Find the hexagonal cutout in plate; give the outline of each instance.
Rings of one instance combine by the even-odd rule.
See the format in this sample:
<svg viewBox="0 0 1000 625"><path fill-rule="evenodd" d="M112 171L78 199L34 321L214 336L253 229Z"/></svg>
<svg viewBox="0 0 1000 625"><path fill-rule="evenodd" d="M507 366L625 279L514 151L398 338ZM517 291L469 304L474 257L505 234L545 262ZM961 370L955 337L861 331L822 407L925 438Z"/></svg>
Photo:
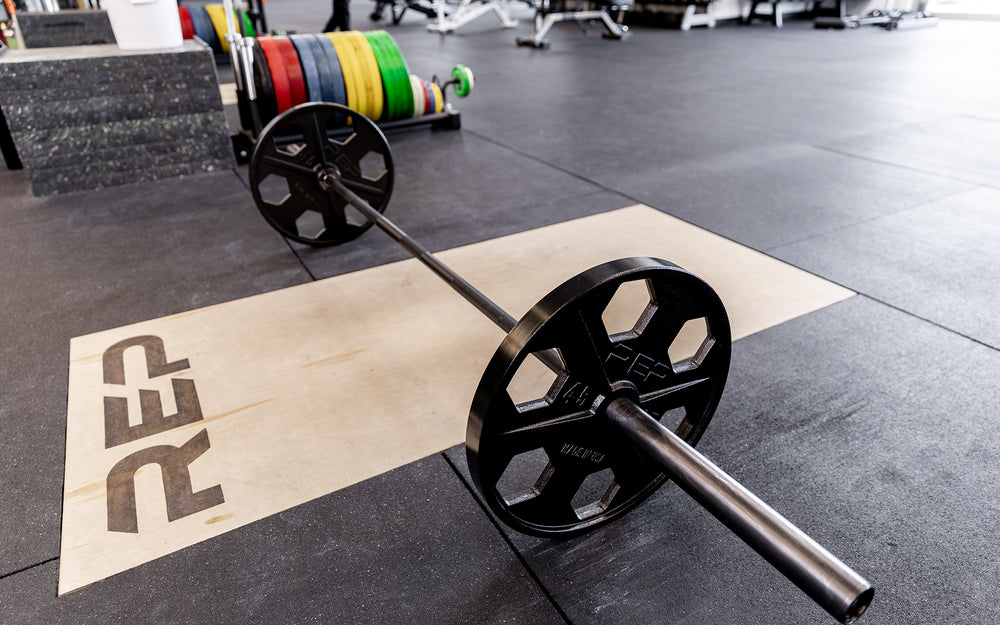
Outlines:
<svg viewBox="0 0 1000 625"><path fill-rule="evenodd" d="M660 423L670 430L675 432L686 417L686 408L683 406L671 409L663 413L659 419Z"/></svg>
<svg viewBox="0 0 1000 625"><path fill-rule="evenodd" d="M344 207L344 214L345 222L349 225L360 227L367 223L368 219L357 210L354 206L348 203Z"/></svg>
<svg viewBox="0 0 1000 625"><path fill-rule="evenodd" d="M317 211L311 210L307 210L296 219L296 228L299 235L305 237L316 239L320 237L325 228L322 214Z"/></svg>
<svg viewBox="0 0 1000 625"><path fill-rule="evenodd" d="M265 178L258 183L258 191L263 202L270 205L279 206L290 197L290 190L287 179L282 176L274 174L268 174Z"/></svg>
<svg viewBox="0 0 1000 625"><path fill-rule="evenodd" d="M548 456L543 447L518 454L510 461L496 485L496 490L508 505L513 505L533 498L539 494L553 473L553 469Z"/></svg>
<svg viewBox="0 0 1000 625"><path fill-rule="evenodd" d="M296 157L307 148L307 144L300 141L285 143L279 143L275 140L275 147L276 151L291 157Z"/></svg>
<svg viewBox="0 0 1000 625"><path fill-rule="evenodd" d="M558 380L559 376L536 357L529 354L518 368L507 387L508 394L519 410L523 411L531 409L550 402L550 396L555 395L553 387Z"/></svg>
<svg viewBox="0 0 1000 625"><path fill-rule="evenodd" d="M710 334L706 318L700 318L686 321L668 348L668 353L673 370L677 373L695 368L701 364L714 342Z"/></svg>
<svg viewBox="0 0 1000 625"><path fill-rule="evenodd" d="M376 181L383 176L387 172L386 161L384 155L370 150L359 162L360 173L363 178L372 181Z"/></svg>
<svg viewBox="0 0 1000 625"><path fill-rule="evenodd" d="M572 499L571 504L578 518L583 520L601 513L606 509L619 488L611 468L607 468L588 475L583 482Z"/></svg>
<svg viewBox="0 0 1000 625"><path fill-rule="evenodd" d="M655 310L646 280L633 280L620 284L602 315L602 321L609 336L614 340L620 340L634 337L641 333Z"/></svg>

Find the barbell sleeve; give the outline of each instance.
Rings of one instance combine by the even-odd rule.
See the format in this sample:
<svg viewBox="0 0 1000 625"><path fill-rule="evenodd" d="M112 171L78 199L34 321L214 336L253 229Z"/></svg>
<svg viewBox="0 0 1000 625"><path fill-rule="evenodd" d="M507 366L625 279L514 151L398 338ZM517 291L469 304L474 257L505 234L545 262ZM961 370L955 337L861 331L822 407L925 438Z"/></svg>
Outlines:
<svg viewBox="0 0 1000 625"><path fill-rule="evenodd" d="M630 399L618 398L609 403L603 415L648 457L655 460L668 477L835 618L844 623L851 623L861 616L871 602L874 592L871 584L653 417Z"/></svg>

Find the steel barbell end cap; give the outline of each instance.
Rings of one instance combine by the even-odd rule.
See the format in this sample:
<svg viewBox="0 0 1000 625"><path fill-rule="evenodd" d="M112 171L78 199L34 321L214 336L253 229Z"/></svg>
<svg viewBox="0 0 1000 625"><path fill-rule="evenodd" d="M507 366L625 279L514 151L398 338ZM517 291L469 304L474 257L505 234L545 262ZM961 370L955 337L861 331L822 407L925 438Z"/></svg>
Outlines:
<svg viewBox="0 0 1000 625"><path fill-rule="evenodd" d="M849 607L843 619L843 623L852 623L858 620L865 612L873 599L874 593L874 587L868 586Z"/></svg>
<svg viewBox="0 0 1000 625"><path fill-rule="evenodd" d="M318 170L316 176L316 181L321 190L328 192L332 192L335 190L332 184L334 180L338 180L341 176L340 170L335 165L328 165Z"/></svg>

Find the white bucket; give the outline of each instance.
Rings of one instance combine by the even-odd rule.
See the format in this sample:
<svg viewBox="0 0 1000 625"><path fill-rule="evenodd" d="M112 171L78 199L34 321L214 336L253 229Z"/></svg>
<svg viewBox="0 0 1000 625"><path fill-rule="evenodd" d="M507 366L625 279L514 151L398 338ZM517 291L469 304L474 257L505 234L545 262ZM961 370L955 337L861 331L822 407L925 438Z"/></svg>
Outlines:
<svg viewBox="0 0 1000 625"><path fill-rule="evenodd" d="M127 50L145 50L175 48L183 46L183 39L176 0L103 0L111 26L116 38L119 48Z"/></svg>

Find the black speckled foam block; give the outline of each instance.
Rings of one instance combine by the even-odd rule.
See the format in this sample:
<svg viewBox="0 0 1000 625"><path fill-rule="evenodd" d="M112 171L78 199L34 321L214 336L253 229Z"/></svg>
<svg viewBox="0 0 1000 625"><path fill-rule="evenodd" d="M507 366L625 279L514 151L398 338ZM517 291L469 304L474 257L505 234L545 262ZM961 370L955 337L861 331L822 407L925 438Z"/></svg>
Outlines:
<svg viewBox="0 0 1000 625"><path fill-rule="evenodd" d="M82 45L107 44L117 44L106 10L61 10L56 13L34 12L25 11L18 14L18 22L25 47L30 48L59 47Z"/></svg>
<svg viewBox="0 0 1000 625"><path fill-rule="evenodd" d="M187 42L183 47L161 51L123 51L113 45L13 50L0 57L0 79L5 85L0 97L15 145L37 195L63 193L220 170L231 169L234 163L211 51L194 42Z"/></svg>
<svg viewBox="0 0 1000 625"><path fill-rule="evenodd" d="M874 625L927 621L976 625L997 621L995 531L1000 521L998 467L1000 463L1000 400L992 390L1000 371L1000 353L860 296L735 342L731 376L720 408L698 449L873 583L876 597L862 622ZM574 623L828 623L830 617L676 487L669 484L621 520L578 538L560 541L533 538L506 531L531 568ZM455 464L466 471L463 447L448 451Z"/></svg>

